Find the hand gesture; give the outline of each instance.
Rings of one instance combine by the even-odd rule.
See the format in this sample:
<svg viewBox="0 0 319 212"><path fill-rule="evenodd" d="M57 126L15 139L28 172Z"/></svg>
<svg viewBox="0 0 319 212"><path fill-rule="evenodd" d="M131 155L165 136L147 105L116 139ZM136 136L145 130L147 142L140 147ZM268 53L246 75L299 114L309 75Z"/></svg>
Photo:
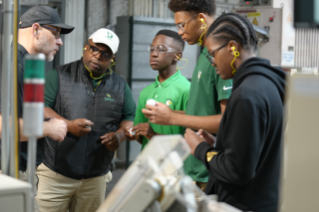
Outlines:
<svg viewBox="0 0 319 212"><path fill-rule="evenodd" d="M61 119L51 118L47 123L49 124L49 128L50 130L48 136L52 138L53 140L62 141L63 141L66 135L67 131L67 123Z"/></svg>
<svg viewBox="0 0 319 212"><path fill-rule="evenodd" d="M204 138L206 141L207 142L212 146L214 146L216 141L216 138L208 132L202 129L199 129L197 133L200 137Z"/></svg>
<svg viewBox="0 0 319 212"><path fill-rule="evenodd" d="M157 101L155 106L150 105L146 105L147 109L142 109L142 113L146 116L145 117L149 118L149 121L152 123L163 125L170 125L170 121L171 115L173 112L171 108L165 104L158 102Z"/></svg>
<svg viewBox="0 0 319 212"><path fill-rule="evenodd" d="M101 141L102 139L101 143L105 145L110 151L114 151L118 149L120 143L119 136L118 137L117 133L113 132L108 132L110 133L107 133L100 137Z"/></svg>
<svg viewBox="0 0 319 212"><path fill-rule="evenodd" d="M138 124L133 127L132 131L135 131L135 133L137 137L139 136L143 136L147 138L149 140L154 136L158 134L152 129L152 128L149 123L145 122L147 123L142 123Z"/></svg>
<svg viewBox="0 0 319 212"><path fill-rule="evenodd" d="M126 137L126 139L131 140L137 140L138 138L138 137L133 129L133 127L127 127L125 128L124 129L124 133Z"/></svg>
<svg viewBox="0 0 319 212"><path fill-rule="evenodd" d="M204 142L204 139L199 135L195 133L197 132L195 132L189 128L187 128L185 132L184 137L189 146L191 150L191 154L195 155L194 154L195 150L198 145L202 142Z"/></svg>
<svg viewBox="0 0 319 212"><path fill-rule="evenodd" d="M81 137L85 135L91 131L91 126L93 126L93 122L84 118L80 119L76 119L71 121L69 121L68 126L68 132L69 132L74 135L78 137Z"/></svg>

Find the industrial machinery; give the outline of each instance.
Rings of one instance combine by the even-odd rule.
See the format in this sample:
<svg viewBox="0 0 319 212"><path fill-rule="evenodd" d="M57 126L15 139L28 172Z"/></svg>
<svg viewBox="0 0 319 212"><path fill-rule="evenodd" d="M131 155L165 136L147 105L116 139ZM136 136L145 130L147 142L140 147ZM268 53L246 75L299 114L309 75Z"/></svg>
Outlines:
<svg viewBox="0 0 319 212"><path fill-rule="evenodd" d="M296 6L298 6L298 9L294 8L299 14L294 14L293 0L240 0L239 7L232 11L248 18L247 19L252 23L259 38L259 43L257 51L257 56L264 58L269 59L272 65L282 67L286 69L290 69L294 68L298 69L305 68L313 68L318 69L319 65L318 57L319 53L318 45L319 45L319 29L310 29L294 28L294 24L299 27L304 26L315 26L315 10L318 1L295 1ZM304 23L309 20L309 24Z"/></svg>
<svg viewBox="0 0 319 212"><path fill-rule="evenodd" d="M233 11L247 18L252 23L258 37L259 41L257 52L257 56L270 60L271 64L275 66L280 66L286 68L291 68L295 67L295 31L293 27L292 10L292 6L291 8L292 1L286 0L275 1L269 0L240 0L240 7Z"/></svg>
<svg viewBox="0 0 319 212"><path fill-rule="evenodd" d="M184 175L182 169L183 165L183 161L189 154L190 150L185 140L179 135L170 135L168 136L155 136L136 159L110 193L105 201L100 207L97 212L153 212L163 212L161 211L173 212L177 211L182 212L239 212L239 210L231 206L224 203L220 203L216 201L216 196L207 196L196 187L190 177ZM200 196L196 201L195 196L196 191Z"/></svg>
<svg viewBox="0 0 319 212"><path fill-rule="evenodd" d="M31 200L31 185L27 183L13 178L6 175L0 174L0 211L3 212L30 212L34 210L31 210L32 206L31 205L32 201Z"/></svg>
<svg viewBox="0 0 319 212"><path fill-rule="evenodd" d="M240 6L272 6L272 0L240 0Z"/></svg>

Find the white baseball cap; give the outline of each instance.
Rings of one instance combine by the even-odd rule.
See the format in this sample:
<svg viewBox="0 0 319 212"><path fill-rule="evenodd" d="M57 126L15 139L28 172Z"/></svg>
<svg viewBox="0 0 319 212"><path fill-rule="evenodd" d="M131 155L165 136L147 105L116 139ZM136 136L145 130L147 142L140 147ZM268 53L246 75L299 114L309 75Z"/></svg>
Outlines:
<svg viewBox="0 0 319 212"><path fill-rule="evenodd" d="M91 38L94 43L101 43L107 45L111 50L113 54L116 54L118 50L119 44L120 42L118 37L113 31L103 28L101 28L93 33L89 38L90 40Z"/></svg>

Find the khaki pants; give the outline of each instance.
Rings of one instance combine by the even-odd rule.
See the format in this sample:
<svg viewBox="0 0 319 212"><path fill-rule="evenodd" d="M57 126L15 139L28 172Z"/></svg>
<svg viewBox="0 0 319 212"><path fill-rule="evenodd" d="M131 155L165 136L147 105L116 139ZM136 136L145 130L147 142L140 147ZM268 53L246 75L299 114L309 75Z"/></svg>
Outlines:
<svg viewBox="0 0 319 212"><path fill-rule="evenodd" d="M39 179L38 188L36 199L40 208L40 212L67 212L69 209L69 212L92 212L96 211L101 204L105 198L106 183L110 182L112 178L112 174L113 173L109 172L105 175L87 179L77 180L66 177L57 173L53 171L47 167L42 163L37 170L37 174Z"/></svg>

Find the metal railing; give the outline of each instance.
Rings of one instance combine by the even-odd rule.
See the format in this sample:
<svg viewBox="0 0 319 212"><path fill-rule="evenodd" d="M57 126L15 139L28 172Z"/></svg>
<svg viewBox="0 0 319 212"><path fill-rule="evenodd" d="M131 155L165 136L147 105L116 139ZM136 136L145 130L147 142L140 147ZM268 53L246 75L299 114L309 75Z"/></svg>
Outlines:
<svg viewBox="0 0 319 212"><path fill-rule="evenodd" d="M319 68L319 59L318 61L319 53L318 47L319 45L319 29L301 29L297 28L295 32L296 32L295 41L295 66L298 67L304 67Z"/></svg>

